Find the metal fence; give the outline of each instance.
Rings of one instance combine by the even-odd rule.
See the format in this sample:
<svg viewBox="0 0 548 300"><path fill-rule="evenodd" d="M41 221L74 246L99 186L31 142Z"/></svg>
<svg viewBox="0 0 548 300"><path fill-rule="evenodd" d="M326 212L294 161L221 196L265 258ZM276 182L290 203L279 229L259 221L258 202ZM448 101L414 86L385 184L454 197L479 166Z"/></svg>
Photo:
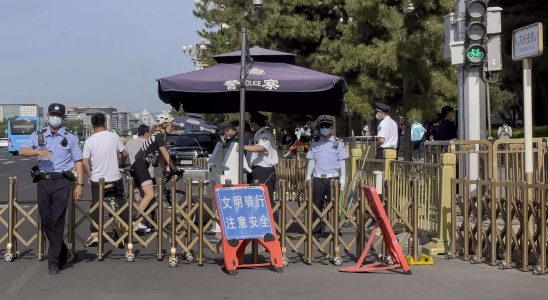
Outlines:
<svg viewBox="0 0 548 300"><path fill-rule="evenodd" d="M205 198L208 182L189 179L182 184L184 195L180 194L181 187L174 180L170 182L170 202L155 201L146 210L141 210L134 203L134 193L128 193L128 201L119 207L115 206L109 197L101 197L96 205L89 207L86 201L71 200L68 206L67 229L65 237L70 251L74 253L84 248L84 236L90 226L97 229L100 237L97 248L86 248L90 251L95 252L99 261L109 257L113 252L122 251L127 261L131 262L146 254L138 249L152 247L158 261L167 258L170 266L176 266L180 260L195 261L201 265L208 259L217 259L221 250L219 234L215 234L217 218L216 210ZM312 200L312 185L310 181L305 182L305 193L303 201L290 201L290 192L287 180L282 179L277 182L277 196L273 210L277 220L277 229L282 247L285 264L298 261L303 261L309 264L319 260L339 265L345 260L355 260L364 248L366 236L372 234L370 225L372 221L362 187L366 181L358 181L358 192L354 201L347 205L340 199L339 183L335 180L331 181L332 191L323 207L316 207ZM10 194L9 205L2 209L2 215L8 215L8 219L2 222L8 231L0 237L7 247L4 254L5 261L11 261L22 253L27 256L35 252L37 257L42 260L45 256L45 238L41 231L36 204L22 204L17 202L17 179L12 177L9 183ZM138 235L133 229L133 219L121 217L127 212L127 216L132 216L134 211L139 211L141 219L146 219L153 226L153 231L144 237ZM164 199L162 180L158 180L156 195L157 199ZM318 226L323 227L323 234L313 234L313 229ZM90 214L98 210L98 221L94 222ZM100 190L105 192L105 184L100 180ZM129 191L133 190L133 181L129 180ZM21 253L18 244L27 249ZM416 224L410 226L415 228Z"/></svg>
<svg viewBox="0 0 548 300"><path fill-rule="evenodd" d="M531 184L512 182L497 182L490 180L471 180L453 179L451 257L460 257L473 263L487 262L492 265L497 265L502 269L514 266L525 271L532 270L535 275L545 273L547 265L546 256L548 250L546 226L547 222L547 208L548 184ZM458 192L457 186L461 187L462 192Z"/></svg>

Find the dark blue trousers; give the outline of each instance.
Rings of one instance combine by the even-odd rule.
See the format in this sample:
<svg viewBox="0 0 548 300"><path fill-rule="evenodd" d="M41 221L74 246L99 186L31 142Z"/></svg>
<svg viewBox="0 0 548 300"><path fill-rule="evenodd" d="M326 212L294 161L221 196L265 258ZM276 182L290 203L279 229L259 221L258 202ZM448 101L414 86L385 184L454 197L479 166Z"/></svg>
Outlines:
<svg viewBox="0 0 548 300"><path fill-rule="evenodd" d="M47 255L49 263L54 263L61 266L66 263L68 251L67 247L63 239L65 224L65 218L67 205L70 195L70 180L63 178L52 180L40 180L37 184L37 198L39 213L41 219L42 227L48 239L48 251Z"/></svg>

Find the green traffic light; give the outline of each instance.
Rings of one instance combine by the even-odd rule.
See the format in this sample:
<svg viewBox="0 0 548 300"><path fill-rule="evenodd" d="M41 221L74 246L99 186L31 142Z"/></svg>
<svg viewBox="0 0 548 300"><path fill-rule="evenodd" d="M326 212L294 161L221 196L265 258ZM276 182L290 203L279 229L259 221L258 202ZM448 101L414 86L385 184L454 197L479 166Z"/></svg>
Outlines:
<svg viewBox="0 0 548 300"><path fill-rule="evenodd" d="M485 57L485 48L479 45L472 45L474 46L470 46L467 50L466 56L469 62L475 64L477 64L482 63Z"/></svg>

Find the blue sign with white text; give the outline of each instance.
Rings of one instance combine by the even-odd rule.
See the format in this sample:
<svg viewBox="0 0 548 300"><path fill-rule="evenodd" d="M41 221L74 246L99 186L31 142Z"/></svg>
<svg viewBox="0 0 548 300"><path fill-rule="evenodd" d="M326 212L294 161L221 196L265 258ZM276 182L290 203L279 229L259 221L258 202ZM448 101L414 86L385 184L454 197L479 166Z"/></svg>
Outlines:
<svg viewBox="0 0 548 300"><path fill-rule="evenodd" d="M221 220L223 229L227 240L234 240L264 238L265 234L269 233L274 235L265 190L258 186L247 186L243 187L234 187L220 188L215 191Z"/></svg>

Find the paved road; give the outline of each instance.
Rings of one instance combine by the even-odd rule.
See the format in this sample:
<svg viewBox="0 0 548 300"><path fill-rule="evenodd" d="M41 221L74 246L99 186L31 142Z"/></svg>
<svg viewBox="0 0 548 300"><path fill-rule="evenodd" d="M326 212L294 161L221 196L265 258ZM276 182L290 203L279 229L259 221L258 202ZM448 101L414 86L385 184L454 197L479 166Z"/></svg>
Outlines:
<svg viewBox="0 0 548 300"><path fill-rule="evenodd" d="M47 263L37 261L32 249L21 259L8 263L0 262L0 299L296 299L437 299L441 297L445 300L456 299L546 299L548 292L548 275L535 277L531 273L514 270L500 271L495 267L482 264L472 265L459 259L449 260L438 257L434 266L415 266L411 276L395 273L365 274L353 274L339 273L337 267L318 263L309 266L296 259L280 274L267 270L240 270L237 276L228 276L220 268L221 261L218 255L208 254L209 259L202 268L196 264L183 262L176 268L169 268L167 260L157 261L154 256L154 246L140 250L135 263L126 263L121 249L116 249L102 262L97 261L93 248L85 249L78 243L78 257L74 264L57 276L47 275ZM28 174L28 169L34 164L34 160L9 155L4 149L0 149L0 201L7 199L7 181L10 176L19 176L19 200L34 201L36 192ZM346 260L343 266L352 265L351 261ZM84 199L89 199L89 193L87 189ZM1 244L0 252L6 246Z"/></svg>

